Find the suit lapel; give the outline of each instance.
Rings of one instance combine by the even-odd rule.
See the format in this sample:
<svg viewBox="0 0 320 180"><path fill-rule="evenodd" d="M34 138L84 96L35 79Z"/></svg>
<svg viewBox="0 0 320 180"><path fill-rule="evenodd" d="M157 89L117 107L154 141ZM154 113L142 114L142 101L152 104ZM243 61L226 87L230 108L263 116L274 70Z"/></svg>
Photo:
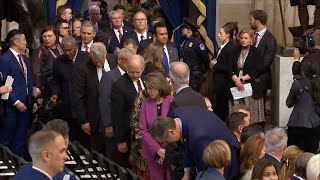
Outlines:
<svg viewBox="0 0 320 180"><path fill-rule="evenodd" d="M19 62L17 60L13 53L12 53L10 49L10 55L12 59L14 64L16 65L14 66L17 66L20 72L24 78L26 78L24 72L23 72ZM25 64L27 66L25 62L24 62L24 58L22 58L22 59Z"/></svg>

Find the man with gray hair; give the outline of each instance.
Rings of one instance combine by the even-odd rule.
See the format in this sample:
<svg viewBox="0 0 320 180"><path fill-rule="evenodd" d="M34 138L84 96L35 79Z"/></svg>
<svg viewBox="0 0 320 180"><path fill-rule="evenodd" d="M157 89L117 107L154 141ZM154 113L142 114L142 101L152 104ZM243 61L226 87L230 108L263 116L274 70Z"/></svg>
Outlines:
<svg viewBox="0 0 320 180"><path fill-rule="evenodd" d="M111 117L111 92L113 83L124 74L126 73L127 69L127 67L126 69L128 59L133 55L131 51L129 49L123 48L119 51L118 58L118 66L105 74L102 78L99 85L99 104L101 115L101 119L103 126L106 138L106 156L110 159L114 161L114 159L115 155L112 154L116 153L114 151L116 144L114 138L114 134L112 122Z"/></svg>
<svg viewBox="0 0 320 180"><path fill-rule="evenodd" d="M124 167L129 167L129 149L131 142L131 128L130 130L131 113L134 101L137 93L143 90L144 86L142 82L141 77L145 65L144 58L140 55L132 55L127 62L127 72L123 75L113 84L111 94L111 118L114 131L115 140L117 145L118 153L119 156L114 161Z"/></svg>
<svg viewBox="0 0 320 180"><path fill-rule="evenodd" d="M204 98L201 94L193 90L189 86L189 79L190 71L188 65L183 62L173 62L170 64L170 68L169 75L171 79L172 86L176 94L170 106L169 112L169 116L173 110L178 107L183 106L193 105L200 106L206 108L207 108Z"/></svg>
<svg viewBox="0 0 320 180"><path fill-rule="evenodd" d="M130 27L124 26L123 25L123 17L121 13L118 11L114 10L109 13L109 17L111 24L110 34L111 38L110 44L108 50L108 52L112 52L112 53L116 50L114 49L119 49L120 45L121 40L122 42L122 37L127 34L133 31Z"/></svg>
<svg viewBox="0 0 320 180"><path fill-rule="evenodd" d="M106 48L104 44L100 42L97 42L92 44L90 52L90 59L88 62L81 65L77 68L75 72L74 95L74 101L76 110L77 118L79 122L84 133L84 137L79 140L84 145L89 149L94 149L101 152L104 152L104 138L100 121L99 100L99 96L98 89L99 83L102 77L105 72L104 67L106 54L107 54Z"/></svg>
<svg viewBox="0 0 320 180"><path fill-rule="evenodd" d="M287 147L287 142L288 138L286 133L284 129L280 128L274 128L266 132L265 138L266 152L265 156L262 158L270 160L278 167L280 167L280 162L282 158L284 149Z"/></svg>
<svg viewBox="0 0 320 180"><path fill-rule="evenodd" d="M90 6L88 11L89 15L89 18L91 22L95 25L95 31L98 32L101 30L102 31L109 31L110 26L109 26L108 22L103 20L101 15L99 6L95 5L91 5L93 6Z"/></svg>
<svg viewBox="0 0 320 180"><path fill-rule="evenodd" d="M296 158L295 165L295 171L292 177L291 176L291 180L297 180L306 179L307 177L306 173L307 165L308 162L311 157L315 155L312 153L307 153L309 152L301 154Z"/></svg>

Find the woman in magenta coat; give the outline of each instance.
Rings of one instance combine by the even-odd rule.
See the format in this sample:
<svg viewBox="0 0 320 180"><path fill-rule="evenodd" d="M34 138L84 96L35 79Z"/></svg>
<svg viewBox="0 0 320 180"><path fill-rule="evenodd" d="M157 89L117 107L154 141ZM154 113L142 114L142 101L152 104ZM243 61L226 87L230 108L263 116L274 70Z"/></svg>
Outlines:
<svg viewBox="0 0 320 180"><path fill-rule="evenodd" d="M140 109L139 126L142 137L142 155L147 161L149 168L150 172L150 176L152 180L159 180L170 179L170 175L168 169L162 165L163 160L165 155L164 145L156 141L152 136L149 131L151 127L153 122L157 116L167 116L170 104L173 98L171 94L171 87L168 82L165 76L162 72L155 71L148 74L145 78L145 86L148 94L148 98L143 101Z"/></svg>

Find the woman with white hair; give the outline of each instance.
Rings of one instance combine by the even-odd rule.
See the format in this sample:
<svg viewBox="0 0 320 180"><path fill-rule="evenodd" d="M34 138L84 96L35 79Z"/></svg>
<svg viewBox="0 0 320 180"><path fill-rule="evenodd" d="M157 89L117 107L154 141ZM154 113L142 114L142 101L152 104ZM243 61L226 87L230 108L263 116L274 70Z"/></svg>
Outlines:
<svg viewBox="0 0 320 180"><path fill-rule="evenodd" d="M310 159L307 164L307 179L314 180L319 179L320 169L320 154L317 154L310 158Z"/></svg>

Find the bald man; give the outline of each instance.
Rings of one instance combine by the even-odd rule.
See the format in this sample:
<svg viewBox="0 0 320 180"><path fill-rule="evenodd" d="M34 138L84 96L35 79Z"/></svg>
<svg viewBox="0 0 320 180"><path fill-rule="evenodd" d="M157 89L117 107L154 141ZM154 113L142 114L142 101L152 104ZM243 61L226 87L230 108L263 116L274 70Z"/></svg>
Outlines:
<svg viewBox="0 0 320 180"><path fill-rule="evenodd" d="M123 75L113 84L111 94L111 118L113 123L114 133L115 138L117 146L118 152L119 157L114 160L123 167L129 167L129 149L131 142L130 118L132 109L136 94L140 91L144 89L144 86L141 77L143 71L145 66L143 57L140 55L132 55L127 62L127 73Z"/></svg>

